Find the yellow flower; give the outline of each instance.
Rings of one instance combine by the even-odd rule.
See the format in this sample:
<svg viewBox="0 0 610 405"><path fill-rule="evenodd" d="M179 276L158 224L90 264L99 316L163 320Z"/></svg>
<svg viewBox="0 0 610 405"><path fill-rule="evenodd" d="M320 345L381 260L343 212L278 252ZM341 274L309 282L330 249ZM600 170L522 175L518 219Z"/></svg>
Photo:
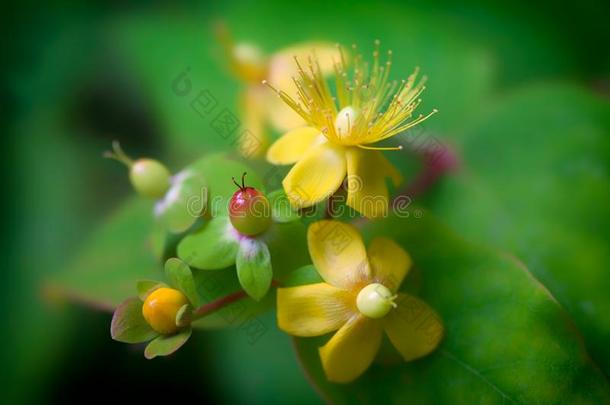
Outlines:
<svg viewBox="0 0 610 405"><path fill-rule="evenodd" d="M285 48L269 56L265 55L261 49L254 44L243 42L235 44L224 26L217 26L217 35L224 47L234 73L239 79L246 83L245 89L240 97L240 106L243 130L240 135L239 150L245 157L262 157L267 149L269 142L266 128L269 123L276 131L283 132L305 125L305 121L276 96L270 93L261 82L265 80L274 85L284 89L297 90L292 78L297 74L297 68L294 62L294 57L303 58L315 49L319 57L321 74L327 75L333 72L333 58L337 58L339 54L335 46L325 42L307 42Z"/></svg>
<svg viewBox="0 0 610 405"><path fill-rule="evenodd" d="M410 361L426 355L435 349L443 336L444 330L440 319L433 309L414 296L397 291L411 265L411 257L391 239L375 238L366 251L359 233L353 226L336 221L323 220L312 224L308 231L309 251L313 262L324 282L287 288L279 288L277 294L277 315L279 328L294 336L306 337L322 335L336 331L327 343L319 349L322 365L328 379L334 382L350 382L362 374L373 361L381 343L383 330L405 361Z"/></svg>
<svg viewBox="0 0 610 405"><path fill-rule="evenodd" d="M325 80L317 57L310 57L305 67L297 59L298 76L294 80L297 86L296 99L289 95L290 89L279 89L271 83L266 83L278 94L281 99L304 119L308 125L288 132L271 146L267 154L267 161L279 165L296 163L283 181L283 186L292 203L299 208L310 206L327 198L339 188L347 175L347 204L367 217L377 217L387 214L388 194L385 178L389 176L396 186L401 182L401 176L379 151L401 149L401 147L390 148L376 147L371 145L394 136L420 123L436 112L435 110L425 116L421 115L412 119L412 114L421 101L419 97L423 90L426 78L417 81L417 68L405 81L389 81L391 51L385 63L380 63L377 41L371 64L364 62L361 55L355 56L351 75L347 70L344 52L335 64L336 96L332 94Z"/></svg>

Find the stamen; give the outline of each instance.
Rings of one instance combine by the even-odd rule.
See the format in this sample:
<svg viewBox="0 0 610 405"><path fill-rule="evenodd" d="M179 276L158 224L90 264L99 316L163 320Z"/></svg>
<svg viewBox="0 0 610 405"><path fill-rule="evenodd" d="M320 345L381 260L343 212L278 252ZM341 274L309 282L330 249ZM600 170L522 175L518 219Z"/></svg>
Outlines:
<svg viewBox="0 0 610 405"><path fill-rule="evenodd" d="M411 118L414 111L420 103L419 95L424 91L426 76L416 82L419 72L419 66L404 80L390 80L393 52L388 49L385 60L380 61L380 41L375 39L373 54L369 64L358 51L355 44L347 48L351 50L346 58L345 48L337 44L339 57L333 57L333 67L335 75L335 94L331 93L329 85L323 76L318 57L314 53L301 64L296 56L297 75L293 78L296 88L296 96L293 98L264 81L263 84L271 88L285 103L299 114L309 124L320 129L329 140L348 145L357 145L364 149L379 150L399 150L403 147L381 147L367 146L362 144L373 144L402 132L420 123L436 112ZM358 118L350 114L342 115L341 111L350 106L358 112ZM348 71L347 67L348 58L353 67ZM338 120L342 125L337 125Z"/></svg>

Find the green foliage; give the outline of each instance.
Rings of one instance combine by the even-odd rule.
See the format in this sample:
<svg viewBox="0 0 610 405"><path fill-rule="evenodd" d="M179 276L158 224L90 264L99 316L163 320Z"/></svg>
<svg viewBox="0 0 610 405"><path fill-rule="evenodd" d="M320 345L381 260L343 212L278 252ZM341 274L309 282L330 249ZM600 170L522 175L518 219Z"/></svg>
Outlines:
<svg viewBox="0 0 610 405"><path fill-rule="evenodd" d="M424 359L409 363L402 362L396 354L382 356L365 375L349 385L330 384L323 374L317 349L325 338L296 339L297 351L310 377L328 400L335 403L370 402L402 402L406 398L415 403L604 403L610 401L610 391L605 379L584 351L580 337L558 303L521 263L509 255L468 243L425 214L421 219L389 219L364 226L367 239L382 235L393 238L412 254L416 272L421 273L422 284L413 286L414 274L408 276L406 289L415 288L421 298L438 311L445 325L446 335L439 349Z"/></svg>
<svg viewBox="0 0 610 405"><path fill-rule="evenodd" d="M178 245L177 251L178 257L190 265L196 268L206 270L214 270L223 269L235 264L235 258L239 248L239 242L237 238L237 233L233 228L227 216L220 216L212 219L207 223L203 225L201 229L185 237Z"/></svg>
<svg viewBox="0 0 610 405"><path fill-rule="evenodd" d="M277 328L276 314L270 311L251 318L234 329L211 331L193 336L194 341L201 350L199 357L195 361L207 365L210 377L207 382L222 389L223 399L229 403L242 404L274 404L287 402L302 404L323 404L318 394L308 382L294 354L291 338Z"/></svg>
<svg viewBox="0 0 610 405"><path fill-rule="evenodd" d="M267 245L271 254L271 262L274 274L274 278L283 283L284 278L290 275L296 269L306 264L310 263L310 259L307 246L306 233L306 228L299 220L287 223L274 223L269 230L263 236L263 240Z"/></svg>
<svg viewBox="0 0 610 405"><path fill-rule="evenodd" d="M268 198L271 205L272 217L275 222L282 223L295 221L299 219L300 217L299 213L293 209L288 198L285 193L282 189L271 192L267 195Z"/></svg>
<svg viewBox="0 0 610 405"><path fill-rule="evenodd" d="M113 315L111 326L111 335L114 340L126 343L139 343L148 341L159 335L148 324L145 320L142 314L142 310L143 302L138 298L131 297L126 300L118 306Z"/></svg>
<svg viewBox="0 0 610 405"><path fill-rule="evenodd" d="M266 244L258 239L243 239L240 244L236 259L236 266L238 278L243 289L253 298L258 301L267 294L271 284L273 274L269 250Z"/></svg>
<svg viewBox="0 0 610 405"><path fill-rule="evenodd" d="M197 219L207 207L207 185L204 175L188 168L175 176L172 184L165 197L156 203L155 211L157 215L157 219L172 233L177 233L184 232L194 224Z"/></svg>
<svg viewBox="0 0 610 405"><path fill-rule="evenodd" d="M316 269L314 265L306 265L295 270L283 281L282 286L285 287L292 287L302 285L318 283L323 281Z"/></svg>
<svg viewBox="0 0 610 405"><path fill-rule="evenodd" d="M573 86L541 85L517 91L490 107L470 131L463 147L464 168L455 176L449 176L429 199L432 210L472 240L484 240L507 251L514 252L572 315L593 357L606 372L610 373L610 351L607 340L610 333L610 278L607 271L610 260L610 212L607 207L610 196L610 106L584 89Z"/></svg>
<svg viewBox="0 0 610 405"><path fill-rule="evenodd" d="M166 356L172 354L188 341L193 330L189 327L173 335L161 335L154 339L146 346L144 354L147 359L152 359L158 356Z"/></svg>
<svg viewBox="0 0 610 405"><path fill-rule="evenodd" d="M275 293L268 293L261 301L256 301L252 298L248 296L230 304L223 306L223 308L193 322L192 327L203 329L217 329L224 328L239 329L251 319L263 312L272 308L275 301ZM242 292L242 288L238 279L235 267L231 267L221 271L195 271L194 275L199 295L204 303L212 302L232 294L236 294Z"/></svg>
<svg viewBox="0 0 610 405"><path fill-rule="evenodd" d="M136 289L139 297L141 301L145 301L148 295L152 292L158 288L165 287L167 286L165 284L154 280L139 280L136 285Z"/></svg>
<svg viewBox="0 0 610 405"><path fill-rule="evenodd" d="M134 197L107 219L101 227L85 244L70 265L58 272L49 282L63 294L103 308L114 308L127 297L134 295L134 289L138 280L150 278L160 275L160 266L155 260L147 242L153 226L153 214L150 202Z"/></svg>
<svg viewBox="0 0 610 405"><path fill-rule="evenodd" d="M523 18L514 18L514 10L466 8L459 16L422 5L392 4L371 13L369 4L355 2L337 18L329 9L271 2L266 4L224 4L198 10L126 14L117 19L103 17L103 24L89 25L92 15L86 14L86 23L59 46L49 47L45 40L36 46L50 49L32 80L19 81L20 99L45 112L50 105L71 111L74 76L65 66L72 65L79 71L96 61L94 49L102 50L98 57L120 54L109 63L135 75L137 86L118 95L141 91L154 114L154 125L162 129L167 154L175 158L233 147L235 137L225 138L209 128L215 114L202 118L189 105L198 91L209 88L219 105L234 112L237 83L227 75L207 24L216 12L228 21L239 39L256 41L271 51L315 32L316 37L369 46L376 37L394 51L394 76L401 77L417 64L431 77L420 112L436 106L442 112L427 124L425 134L445 136L464 150L465 172L446 181L428 201L439 215L471 240L488 242L518 255L571 314L596 360L608 373L610 358L606 340L610 333L607 266L608 258L608 182L607 107L583 91L552 86L517 91L487 110L493 84L499 89L544 76L583 75L587 58L604 59L594 45L591 53L583 50L585 32L596 27L585 18L569 36L559 35L560 17L540 25L528 10L533 6L539 12L549 5L529 5ZM585 387L589 379L591 399L601 390L598 376L584 371L586 354L575 346L556 314L560 311L533 281L525 282L516 264L493 258L469 271L463 267L488 253L475 252L470 244L457 243L465 252L449 254L421 229L430 248L407 231L415 249L425 249L405 289L421 292L448 315L450 334L441 353L416 363L399 367L399 375L386 378L383 366L375 366L358 391L358 401L370 395L386 396L390 380L407 388L395 401L446 402L542 402L558 391L552 402L585 402ZM144 201L131 201L102 225L68 267L50 278L53 285L71 297L109 309L131 294L136 280L161 276L159 258L170 257L176 242L160 231L150 247L152 207ZM91 157L99 149L93 142L85 147L58 135L55 150L39 147L47 129L42 125L35 130L23 131L20 152L28 151L18 172L45 183L43 199L37 182L30 184L24 228L36 238L24 241L24 253L43 245L40 261L74 252L72 242L56 232L73 221L83 225L98 215L86 198L57 183L56 171L45 168L67 166L84 171L70 183L76 189L84 180L94 184L87 196L92 201L101 194ZM224 372L223 386L237 397L235 386L246 387L245 400L264 397L262 391L291 393L299 378L295 371L285 378L286 358L276 359L278 334L268 343L254 347L219 343L214 366ZM274 227L265 238L277 278L282 278L309 261L300 222ZM248 318L273 304L273 293L258 303L248 298L196 322L199 327L242 327ZM223 200L210 211L220 213L235 189L228 179L241 174L243 164L218 157L200 164L210 175L208 186ZM218 272L195 271L195 281L203 303L240 290L235 267ZM172 93L171 80L188 66L194 89L187 98ZM255 363L268 390L249 379L239 381L233 370ZM406 173L413 173L413 157L391 152L388 157ZM163 219L172 230L188 228L184 209ZM311 282L317 277L307 267L294 273L296 283ZM29 275L14 295L21 306L25 289L36 290ZM106 40L97 47L90 47L91 32ZM276 22L268 27L252 16L260 14ZM31 275L50 271L44 266L34 265ZM550 351L566 350L563 363ZM496 325L501 321L518 328L507 331ZM488 337L483 343L472 335L480 330ZM496 293L504 305L488 305ZM174 343L161 342L160 354ZM354 32L354 21L367 20ZM33 345L23 351L32 358ZM19 314L19 325L30 320ZM26 313L37 314L40 308L34 307ZM367 384L377 382L382 392ZM300 15L298 21L284 15ZM137 292L147 293L143 283ZM39 367L40 358L29 362ZM221 337L236 335L230 330ZM598 403L607 401L600 393Z"/></svg>
<svg viewBox="0 0 610 405"><path fill-rule="evenodd" d="M171 285L181 291L187 298L191 304L196 307L200 305L200 298L198 294L192 272L188 265L182 261L176 258L169 258L165 264L165 274L170 284Z"/></svg>

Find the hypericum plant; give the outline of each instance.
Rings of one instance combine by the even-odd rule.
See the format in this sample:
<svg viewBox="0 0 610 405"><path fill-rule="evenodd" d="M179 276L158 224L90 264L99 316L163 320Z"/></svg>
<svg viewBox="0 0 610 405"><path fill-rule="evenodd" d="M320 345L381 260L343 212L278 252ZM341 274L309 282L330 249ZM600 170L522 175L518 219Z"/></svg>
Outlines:
<svg viewBox="0 0 610 405"><path fill-rule="evenodd" d="M414 74L403 82L391 82L387 64L380 63L377 50L369 66L357 55L352 70L338 57L336 87L323 81L324 63L320 52L309 60L296 53L302 64L282 59L298 76L291 86L271 82L270 65L282 58L260 58L250 48L234 46L236 66L257 98L264 87L259 81L266 70L270 85L283 90L278 98L271 90L250 104L261 121L275 102L287 101L307 120L306 128L293 128L267 152L272 163L296 165L269 170L265 162L255 161L249 166L236 152L210 152L173 177L161 163L145 159L132 161L116 143L112 157L128 165L134 189L140 194L185 215L181 232L154 225L147 201L131 198L90 240L68 269L53 274L44 291L50 298L58 294L101 307L116 307L110 335L121 342L146 344L146 358L174 353L189 338L191 331L232 327L238 336L210 336L217 358L206 358L219 370L231 387L249 383L231 371L235 363L272 376L273 383L283 384L286 362L294 358L283 351L285 346L260 314L267 309L275 311L278 329L291 335L295 356L309 380L329 403L610 403L610 389L604 370L604 330L602 287L591 291L590 284L602 285L604 269L595 269L607 250L601 242L549 226L557 235L555 246L569 252L570 266L553 266L563 258L539 243L528 251L554 279L551 291L516 256L469 241L424 210L397 210L385 219L391 188L387 176L399 181L399 175L382 154L394 135L422 121L424 116L410 118L423 87ZM494 176L473 183L472 176L462 176L426 200L459 225L476 219L496 241L508 242L496 218L482 218L504 207L483 188ZM522 128L522 136L534 129L550 135L567 122L555 122L557 114L518 114L558 95L567 111L578 99L587 111L600 103L573 89L562 93L550 88L524 92L475 125L471 138L492 133L499 123L521 118L534 127ZM212 121L219 144L229 140L229 130L237 125L224 107ZM436 162L431 172L425 170L405 190L422 192L443 164ZM570 121L573 130L599 129L597 139L606 134L594 116ZM347 218L355 210L332 209L346 194L335 187L346 179L349 204L367 217ZM551 293L562 289L561 280L575 281L574 268L585 281L557 299ZM474 192L488 202L484 213L477 203L465 210L459 199ZM188 192L181 172L206 178L195 193ZM494 152L501 150L510 131L495 131ZM543 156L545 164L565 160L568 152ZM267 193L276 176L283 178L285 189ZM546 229L538 223L525 236L540 238ZM165 275L156 277L152 257L165 266ZM577 309L574 323L562 305L573 303ZM137 284L138 294L125 293L125 287L147 278ZM587 255L571 252L576 243ZM497 163L503 181L508 172ZM556 179L538 176L553 186ZM319 200L314 211L305 205ZM425 152L425 160L441 158ZM249 175L231 183L231 176ZM544 198L538 208L553 202ZM399 207L399 194L391 206Z"/></svg>
<svg viewBox="0 0 610 405"><path fill-rule="evenodd" d="M129 298L117 307L112 318L111 329L111 335L113 339L127 343L141 343L150 341L145 350L145 357L151 359L157 356L169 355L181 347L189 338L191 334L191 323L195 318L193 311L200 302L191 270L186 264L177 259L169 259L165 264L165 275L169 281L169 285L162 282L147 280L137 282L138 297Z"/></svg>
<svg viewBox="0 0 610 405"><path fill-rule="evenodd" d="M113 339L129 343L150 342L144 351L147 358L171 354L187 341L193 327L206 321L205 317L243 298L254 306L266 296L272 286L277 286L277 319L281 330L298 337L318 336L336 332L319 350L322 367L328 380L343 383L352 381L366 371L378 352L384 331L403 358L408 361L428 354L439 344L444 332L441 320L427 304L399 289L411 265L411 257L392 240L382 237L374 239L367 250L358 231L351 225L334 220L320 220L309 225L306 244L303 209L330 197L347 177L348 205L368 217L374 218L387 213L389 195L385 180L388 176L398 185L402 176L381 154L382 150L399 148L373 145L415 125L429 116L409 120L423 89L423 81L416 83L416 72L400 84L389 81L390 60L381 66L376 48L372 65L367 66L359 55L354 58L354 73L348 77L346 56L333 47L340 60L333 65L337 76L337 98L333 96L324 80L326 56L310 58L307 71L297 62L293 67L299 76L293 82L298 101L278 90L280 97L310 126L293 129L277 141L267 153L268 160L276 164L296 163L282 183L284 188L266 195L258 181L248 186L244 170L239 183L230 175L236 162L224 155L198 161L172 178L162 163L148 159L133 161L114 143L114 151L106 155L127 164L134 187L142 196L161 199L156 205L157 214L171 217L169 230L181 232L167 239L163 252L167 282L143 281L138 283L138 298L127 299L115 310L111 331ZM225 36L225 44L237 73L250 83L260 83L261 78L274 77L274 69L288 72L291 68L274 66L283 58L273 57L272 62L266 61L252 48L232 44ZM232 266L236 269L236 288L213 298L198 292L206 287L206 271L226 269ZM323 281L305 285L290 286L291 272L306 263L306 257L290 268L288 258L306 255L307 246L312 262ZM424 332L408 313L415 307L428 321ZM283 268L272 268L271 247L283 238L273 256ZM193 211L189 201L192 196L200 197L199 208ZM257 99L256 108L273 108L266 105L267 98ZM205 221L195 222L209 204L210 210ZM229 177L238 189L233 191ZM195 276L189 266L198 269ZM281 86L288 81L278 78Z"/></svg>
<svg viewBox="0 0 610 405"><path fill-rule="evenodd" d="M308 125L288 132L273 144L267 152L267 161L277 165L295 164L283 181L283 186L291 202L298 208L311 206L327 198L337 191L346 178L348 194L346 204L365 216L372 218L387 215L388 193L385 177L389 177L396 186L401 182L401 176L379 151L386 150L396 150L402 147L383 147L376 144L411 128L437 112L411 119L413 112L422 101L418 98L424 89L425 77L417 82L418 68L405 80L398 82L389 80L391 50L386 62L382 64L379 59L379 43L377 41L372 64L365 63L359 54L354 59L354 66L350 74L344 54L335 64L336 78L336 94L332 93L324 78L318 59L314 56L309 58L305 68L297 59L298 75L294 80L298 90L293 98L285 89L277 88L267 81L262 81L276 91L280 98L306 121Z"/></svg>
<svg viewBox="0 0 610 405"><path fill-rule="evenodd" d="M230 200L227 212L213 218L199 230L187 236L177 246L177 256L186 261L193 267L204 270L219 270L235 265L240 284L249 295L256 300L262 299L267 293L272 282L273 273L271 261L271 254L267 245L268 238L271 234L272 227L299 219L299 214L291 210L285 210L286 206L281 203L285 196L282 191L276 191L267 197L260 190L246 186L244 172L241 185L233 180L238 189Z"/></svg>
<svg viewBox="0 0 610 405"><path fill-rule="evenodd" d="M186 169L172 176L167 168L159 161L148 158L141 158L135 161L125 154L118 142L114 141L112 145L114 150L103 153L105 157L117 160L128 167L130 180L134 188L139 195L156 200L154 211L155 216L170 232L179 233L184 231L194 224L198 217L202 214L207 202L207 193L200 192L206 189L206 182L203 174L190 169ZM191 197L201 198L195 210L188 202Z"/></svg>

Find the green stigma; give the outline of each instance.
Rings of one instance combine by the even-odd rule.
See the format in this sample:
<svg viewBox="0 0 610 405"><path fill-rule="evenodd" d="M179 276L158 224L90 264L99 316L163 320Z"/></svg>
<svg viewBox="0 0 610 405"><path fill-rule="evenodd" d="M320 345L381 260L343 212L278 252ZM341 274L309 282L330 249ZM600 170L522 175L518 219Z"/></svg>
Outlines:
<svg viewBox="0 0 610 405"><path fill-rule="evenodd" d="M397 297L397 295L392 293L388 288L381 284L377 283L372 283L363 288L359 293L357 297L357 308L362 314L370 318L376 319L384 317L391 309L397 306L394 301Z"/></svg>

